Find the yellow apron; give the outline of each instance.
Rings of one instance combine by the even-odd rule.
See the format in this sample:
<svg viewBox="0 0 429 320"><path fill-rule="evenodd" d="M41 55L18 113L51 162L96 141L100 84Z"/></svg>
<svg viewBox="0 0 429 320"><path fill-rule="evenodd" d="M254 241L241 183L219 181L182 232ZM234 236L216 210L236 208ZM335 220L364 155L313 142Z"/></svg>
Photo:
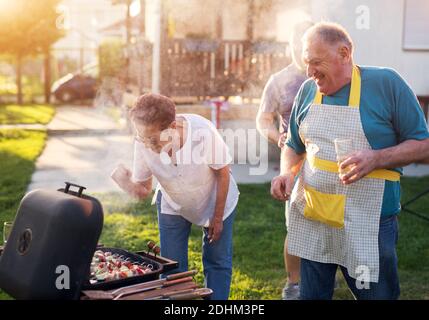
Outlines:
<svg viewBox="0 0 429 320"><path fill-rule="evenodd" d="M353 70L349 102L349 106L336 106L322 104L322 94L317 91L314 101L300 126L299 134L306 147L306 158L291 196L288 232L288 250L290 254L313 261L337 264L347 268L349 275L355 279L362 275L362 270L369 270L369 282L378 282L379 270L378 234L385 180L398 181L400 177L399 173L389 170L376 170L357 182L344 187L339 179L334 142L335 138L352 138L356 150L371 149L363 130L359 111L361 84L359 68L354 65Z"/></svg>

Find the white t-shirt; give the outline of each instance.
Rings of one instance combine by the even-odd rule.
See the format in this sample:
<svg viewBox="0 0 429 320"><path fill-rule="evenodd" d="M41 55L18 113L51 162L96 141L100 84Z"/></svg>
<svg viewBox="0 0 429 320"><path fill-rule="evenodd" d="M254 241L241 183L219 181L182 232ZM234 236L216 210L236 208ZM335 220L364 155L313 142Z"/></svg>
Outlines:
<svg viewBox="0 0 429 320"><path fill-rule="evenodd" d="M260 108L261 112L276 112L280 115L282 132L287 132L288 130L289 121L293 105L294 100L302 84L307 78L306 74L302 71L293 63L270 77L264 89L261 101Z"/></svg>
<svg viewBox="0 0 429 320"><path fill-rule="evenodd" d="M194 224L207 227L214 213L216 201L216 188L217 184L214 171L222 168L231 163L232 159L227 146L219 133L212 123L199 115L189 114L177 114L186 120L187 126L187 136L181 149L176 152L177 165L165 162L171 158L165 152L157 153L146 147L143 143L135 141L133 173L132 179L137 182L145 181L153 175L159 182L154 197L157 197L158 189L162 191L161 212L165 214L180 215ZM225 220L233 211L237 205L239 194L237 184L230 172L230 181L223 219Z"/></svg>

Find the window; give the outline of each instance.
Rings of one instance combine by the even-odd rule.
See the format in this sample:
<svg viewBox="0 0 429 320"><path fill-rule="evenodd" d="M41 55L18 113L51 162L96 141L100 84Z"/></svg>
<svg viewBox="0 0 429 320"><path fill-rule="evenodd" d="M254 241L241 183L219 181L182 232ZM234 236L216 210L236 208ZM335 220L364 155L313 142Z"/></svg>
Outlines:
<svg viewBox="0 0 429 320"><path fill-rule="evenodd" d="M403 49L408 50L429 50L429 0L405 0L404 15L403 42Z"/></svg>

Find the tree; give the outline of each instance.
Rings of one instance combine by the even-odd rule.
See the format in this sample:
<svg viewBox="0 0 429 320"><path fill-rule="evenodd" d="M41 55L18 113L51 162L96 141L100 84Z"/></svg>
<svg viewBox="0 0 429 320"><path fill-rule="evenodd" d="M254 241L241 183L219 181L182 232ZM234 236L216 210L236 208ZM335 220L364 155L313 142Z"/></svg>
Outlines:
<svg viewBox="0 0 429 320"><path fill-rule="evenodd" d="M246 25L246 32L247 40L251 41L255 40L254 37L254 29L255 21L259 19L262 15L277 5L282 1L278 0L243 0L247 3L248 11Z"/></svg>
<svg viewBox="0 0 429 320"><path fill-rule="evenodd" d="M114 78L123 76L125 72L126 64L126 59L124 55L124 44L122 40L118 39L106 39L100 44L99 49L99 73L100 79L107 78Z"/></svg>
<svg viewBox="0 0 429 320"><path fill-rule="evenodd" d="M131 4L132 4L134 0L111 0L111 1L113 5L117 5L121 4L126 5L127 10L126 11L126 17L125 21L126 27L126 45L127 55L125 59L126 59L126 67L125 65L126 71L125 82L127 85L129 81L130 63L130 59L129 54L131 39Z"/></svg>
<svg viewBox="0 0 429 320"><path fill-rule="evenodd" d="M14 57L16 66L17 100L18 104L22 104L22 64L25 57L38 54L43 54L45 58L44 69L45 67L45 99L49 103L50 89L50 51L51 47L58 39L64 35L63 31L55 26L60 14L55 9L61 0L15 0L12 2L8 2L0 11L0 52L7 53Z"/></svg>

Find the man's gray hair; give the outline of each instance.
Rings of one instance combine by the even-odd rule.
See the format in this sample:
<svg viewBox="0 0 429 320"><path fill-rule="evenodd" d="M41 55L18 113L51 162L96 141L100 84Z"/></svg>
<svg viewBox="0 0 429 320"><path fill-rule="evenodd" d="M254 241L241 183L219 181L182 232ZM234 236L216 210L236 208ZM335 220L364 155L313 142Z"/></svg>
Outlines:
<svg viewBox="0 0 429 320"><path fill-rule="evenodd" d="M341 43L345 44L352 52L354 47L353 42L350 35L344 27L337 23L329 22L319 22L313 26L308 29L305 33L303 38L306 42L311 36L317 35L322 41L327 43L331 45L335 45Z"/></svg>

